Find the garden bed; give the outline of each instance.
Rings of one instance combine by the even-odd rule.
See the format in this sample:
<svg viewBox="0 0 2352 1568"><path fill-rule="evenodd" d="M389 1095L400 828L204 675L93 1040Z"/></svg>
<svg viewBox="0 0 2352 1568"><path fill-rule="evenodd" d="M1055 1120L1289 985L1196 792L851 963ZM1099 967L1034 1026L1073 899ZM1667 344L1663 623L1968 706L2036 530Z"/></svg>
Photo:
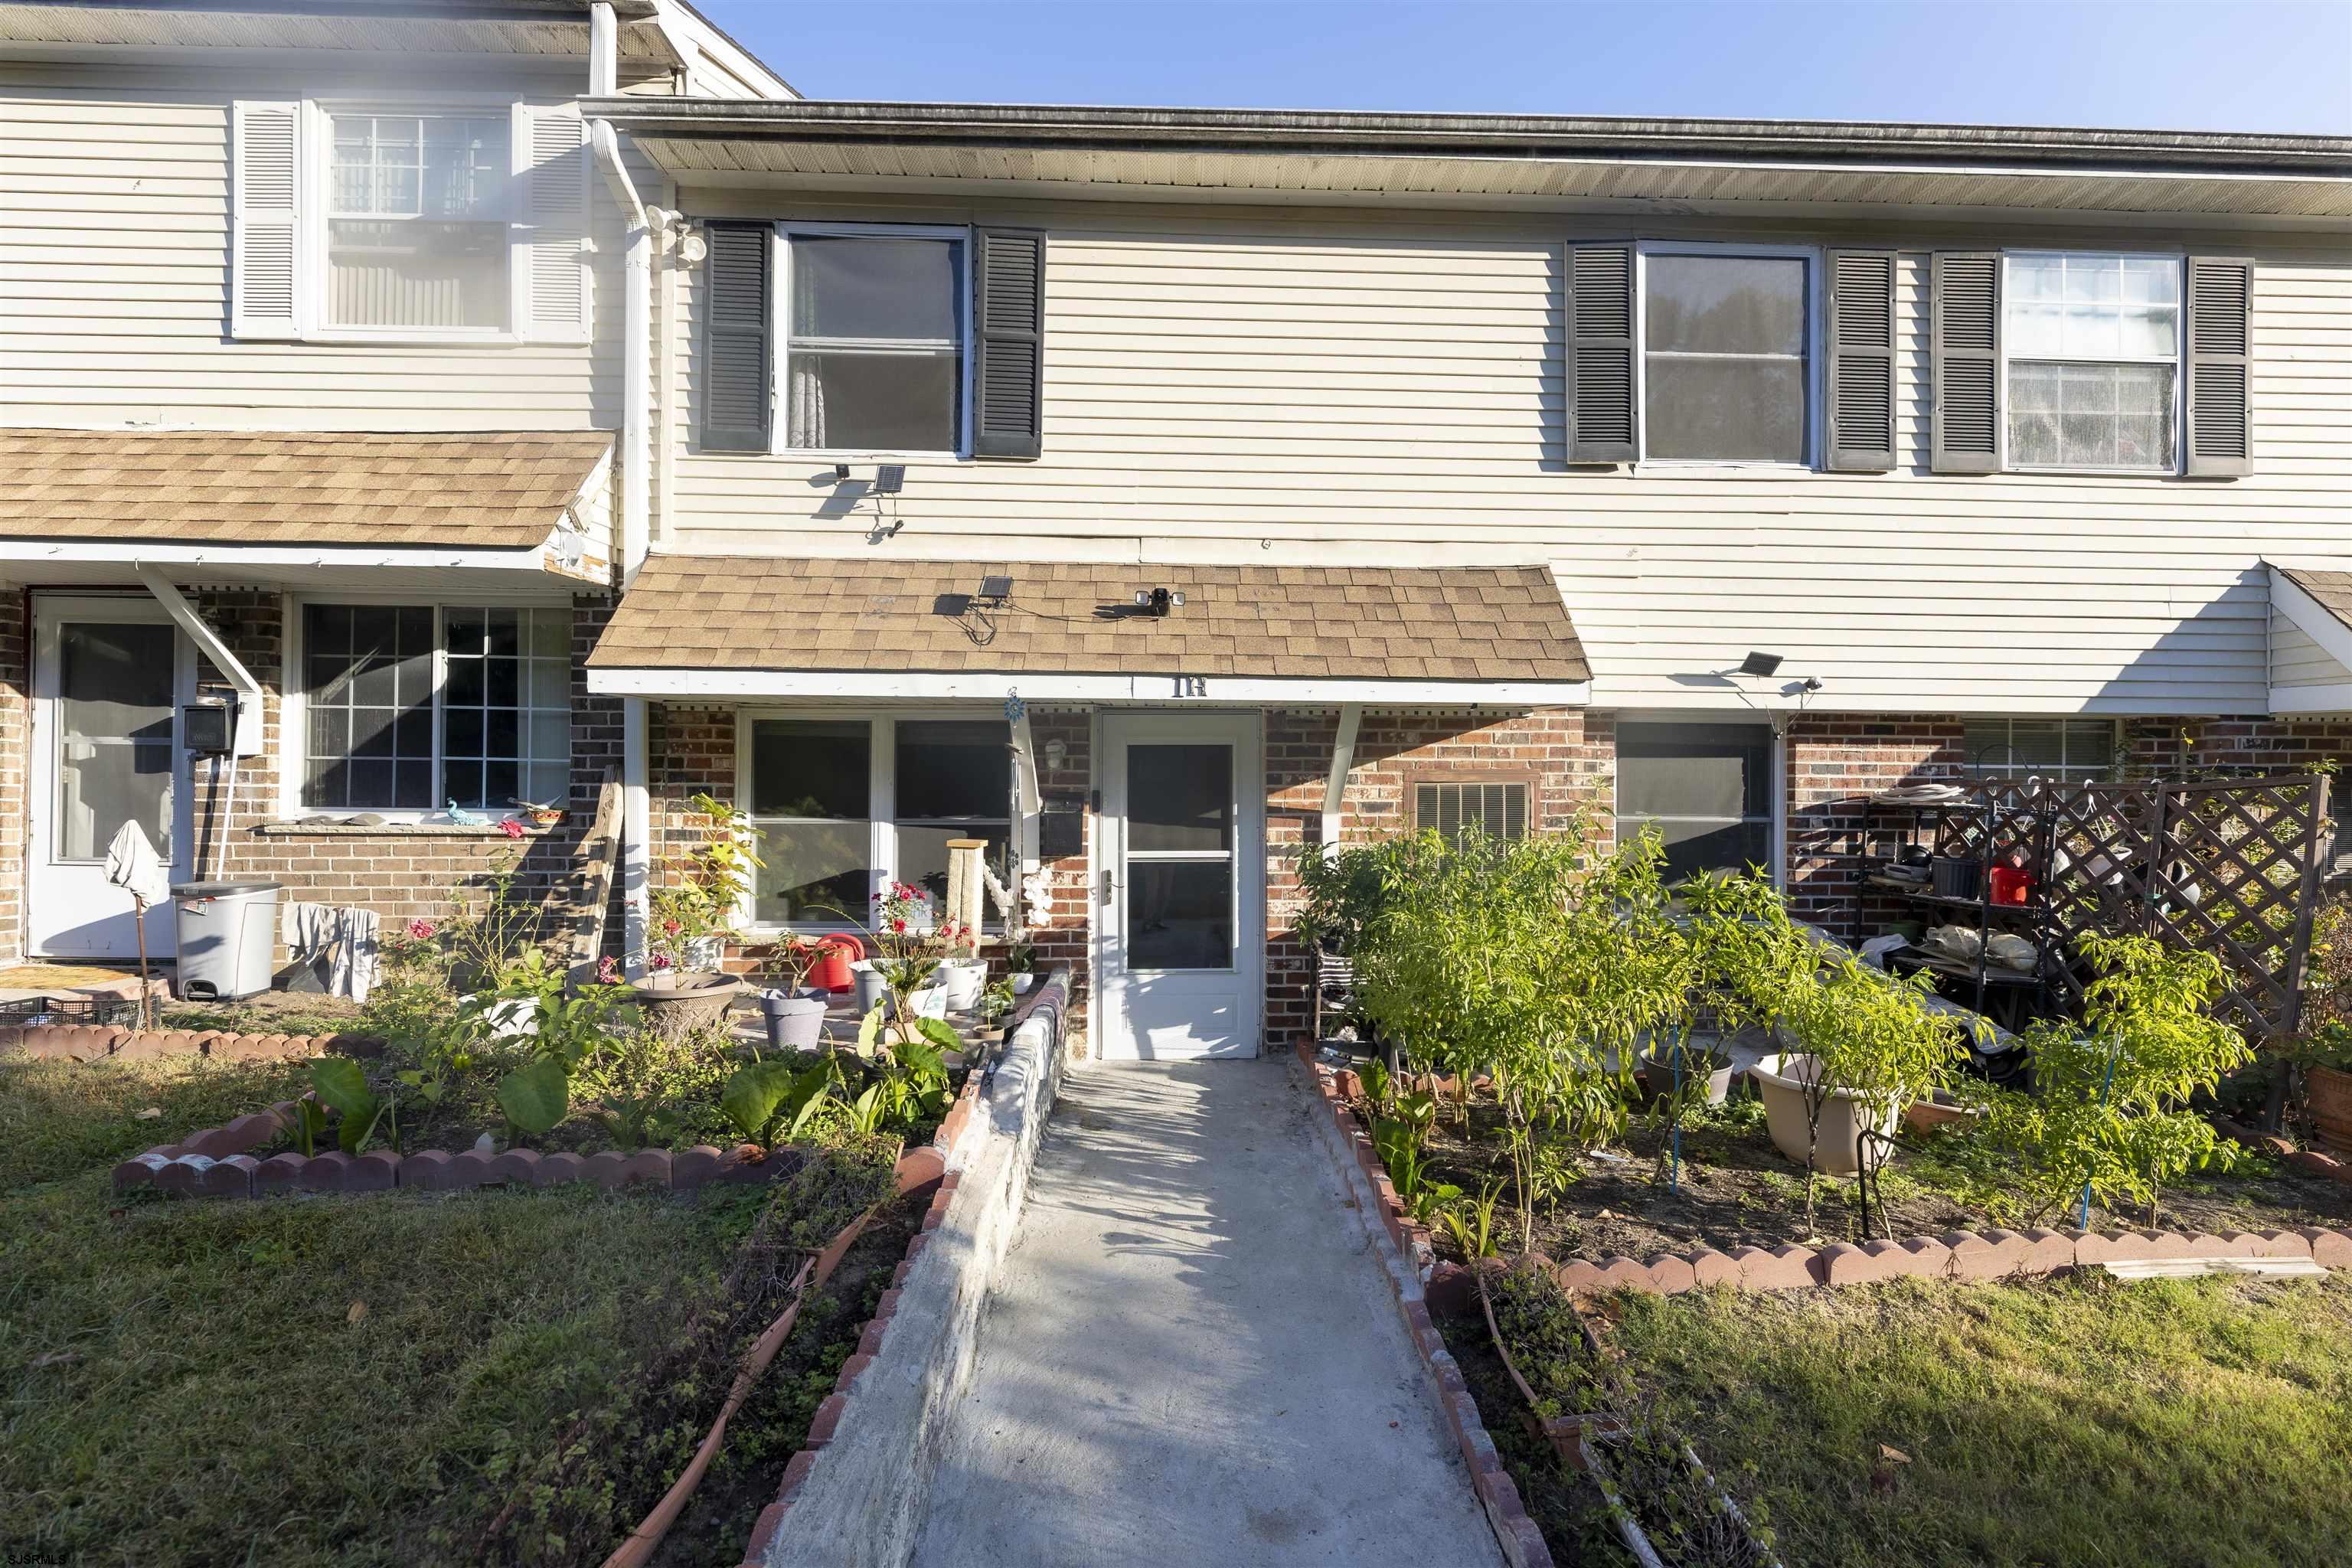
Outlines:
<svg viewBox="0 0 2352 1568"><path fill-rule="evenodd" d="M1690 1442L1790 1563L1834 1568L1899 1563L1927 1568L2321 1565L2352 1558L2352 1454L2340 1438L2352 1421L2352 1280L2116 1280L2077 1277L1959 1286L1906 1281L1859 1291L1810 1290L1764 1298L1706 1290L1671 1299L1612 1296L1593 1313L1606 1352L1599 1363L1556 1309L1502 1310L1513 1357L1540 1395L1565 1410L1620 1407ZM1504 1459L1561 1561L1624 1562L1599 1493L1535 1434L1482 1321L1459 1321L1446 1335Z"/></svg>
<svg viewBox="0 0 2352 1568"><path fill-rule="evenodd" d="M1827 1240L1863 1241L1853 1181L1823 1179L1817 1184L1814 1226L1805 1225L1804 1170L1778 1152L1764 1130L1761 1105L1737 1094L1721 1108L1695 1108L1684 1117L1678 1192L1658 1166L1665 1134L1655 1123L1637 1121L1623 1139L1580 1156L1565 1191L1535 1207L1533 1247L1558 1259L1620 1255L1643 1258L1704 1247L1720 1251ZM1936 1131L1909 1140L1881 1177L1884 1215L1873 1205L1873 1235L1903 1237L1994 1227L2027 1229L2036 1218L2030 1202L1957 1135ZM2157 1226L2190 1233L2258 1232L2352 1225L2352 1186L2255 1152L2234 1172L2197 1172L2162 1192ZM1474 1098L1466 1136L1447 1110L1440 1113L1429 1142L1427 1179L1473 1193L1508 1173L1498 1110L1490 1097ZM1521 1219L1507 1182L1496 1204L1496 1229L1517 1251ZM2148 1228L2149 1215L2137 1206L2115 1214L2094 1205L2093 1227ZM2042 1223L2071 1226L2077 1214L2071 1205ZM1439 1251L1460 1260L1460 1251L1440 1235Z"/></svg>
<svg viewBox="0 0 2352 1568"><path fill-rule="evenodd" d="M709 1186L689 1196L581 1187L265 1204L171 1204L112 1194L110 1166L156 1136L181 1138L296 1087L300 1065L184 1057L86 1064L0 1057L0 1334L13 1374L7 1443L0 1445L0 1562L362 1564L445 1561L597 1564L660 1494L706 1428L746 1342L773 1320L800 1252L891 1187L889 1164L854 1142L827 1145L781 1187ZM892 1272L924 1210L921 1193L877 1215L782 1351L666 1562L734 1560Z"/></svg>

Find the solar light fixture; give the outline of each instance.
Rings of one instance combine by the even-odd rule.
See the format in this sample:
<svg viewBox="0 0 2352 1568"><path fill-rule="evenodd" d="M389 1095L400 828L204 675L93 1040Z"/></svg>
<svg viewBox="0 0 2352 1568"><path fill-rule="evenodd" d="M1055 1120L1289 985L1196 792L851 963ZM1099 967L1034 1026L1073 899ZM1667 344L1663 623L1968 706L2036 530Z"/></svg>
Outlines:
<svg viewBox="0 0 2352 1568"><path fill-rule="evenodd" d="M850 478L850 468L847 463L835 463L834 467L834 474L837 482L845 481Z"/></svg>
<svg viewBox="0 0 2352 1568"><path fill-rule="evenodd" d="M907 466L900 464L886 464L877 466L873 489L874 493L879 495L898 494L903 489Z"/></svg>
<svg viewBox="0 0 2352 1568"><path fill-rule="evenodd" d="M975 598L992 606L1000 605L1009 601L1013 594L1013 578L1009 575L984 575Z"/></svg>
<svg viewBox="0 0 2352 1568"><path fill-rule="evenodd" d="M1181 591L1173 592L1161 586L1147 590L1136 590L1134 596L1134 605L1155 617L1165 617L1172 608L1183 606L1185 600Z"/></svg>
<svg viewBox="0 0 2352 1568"><path fill-rule="evenodd" d="M1769 677L1777 673L1783 661L1783 657L1774 653L1750 650L1738 667L1738 673L1753 677Z"/></svg>

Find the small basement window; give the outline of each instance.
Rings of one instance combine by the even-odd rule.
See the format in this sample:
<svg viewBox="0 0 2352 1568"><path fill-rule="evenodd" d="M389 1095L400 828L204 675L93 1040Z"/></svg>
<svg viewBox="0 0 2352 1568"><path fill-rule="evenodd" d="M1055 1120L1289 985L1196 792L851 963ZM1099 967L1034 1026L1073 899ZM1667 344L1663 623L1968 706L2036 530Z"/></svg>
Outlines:
<svg viewBox="0 0 2352 1568"><path fill-rule="evenodd" d="M1525 837L1528 830L1528 786L1525 782L1442 781L1418 783L1414 787L1414 826L1417 830L1434 830L1451 841L1475 830L1489 837L1515 839Z"/></svg>
<svg viewBox="0 0 2352 1568"><path fill-rule="evenodd" d="M2035 719L1996 717L1967 720L1964 748L1968 767L1979 776L2021 778L2036 775L2065 780L2103 780L2114 777L2118 757L2117 724L2107 719Z"/></svg>

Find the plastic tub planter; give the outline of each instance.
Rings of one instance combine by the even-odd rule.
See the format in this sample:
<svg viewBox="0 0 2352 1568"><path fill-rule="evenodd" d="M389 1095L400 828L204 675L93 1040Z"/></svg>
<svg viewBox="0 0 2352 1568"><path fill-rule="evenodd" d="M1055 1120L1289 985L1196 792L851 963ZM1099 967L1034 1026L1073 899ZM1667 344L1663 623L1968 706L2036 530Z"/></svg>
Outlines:
<svg viewBox="0 0 2352 1568"><path fill-rule="evenodd" d="M1687 1091L1703 1074L1706 1087L1704 1103L1712 1107L1725 1104L1735 1070L1731 1056L1719 1046L1696 1046L1685 1043L1681 1066L1682 1082ZM1677 1080L1672 1045L1667 1046L1665 1055L1647 1054L1640 1058L1639 1069L1648 1092L1654 1097L1673 1094Z"/></svg>
<svg viewBox="0 0 2352 1568"><path fill-rule="evenodd" d="M947 1009L956 1011L967 1011L976 1006L987 981L987 963L980 959L946 960L940 965L935 984L945 990Z"/></svg>
<svg viewBox="0 0 2352 1568"><path fill-rule="evenodd" d="M779 1050L812 1050L822 1045L827 1005L822 998L772 992L761 994L761 1003L771 1047Z"/></svg>
<svg viewBox="0 0 2352 1568"><path fill-rule="evenodd" d="M1766 1109L1768 1130L1778 1151L1800 1165L1806 1163L1808 1146L1807 1093L1818 1069L1817 1058L1808 1054L1766 1056L1748 1070ZM1898 1100L1867 1106L1853 1090L1830 1089L1822 1104L1812 1164L1818 1173L1836 1177L1855 1175L1861 1169L1860 1141L1863 1132L1888 1135L1899 1122L1904 1102Z"/></svg>

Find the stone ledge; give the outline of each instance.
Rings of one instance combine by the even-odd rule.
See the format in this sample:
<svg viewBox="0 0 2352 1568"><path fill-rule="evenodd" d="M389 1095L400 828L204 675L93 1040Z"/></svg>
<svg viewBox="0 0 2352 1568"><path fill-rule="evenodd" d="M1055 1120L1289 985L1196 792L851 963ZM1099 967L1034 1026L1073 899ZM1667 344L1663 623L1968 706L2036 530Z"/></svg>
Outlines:
<svg viewBox="0 0 2352 1568"><path fill-rule="evenodd" d="M254 827L255 835L266 837L433 837L472 840L487 839L508 840L512 837L495 823L481 825L445 823L389 823L374 826L353 826L334 820L311 821L296 819L268 822ZM561 828L568 824L568 819L545 829L522 821L521 839L537 839Z"/></svg>

